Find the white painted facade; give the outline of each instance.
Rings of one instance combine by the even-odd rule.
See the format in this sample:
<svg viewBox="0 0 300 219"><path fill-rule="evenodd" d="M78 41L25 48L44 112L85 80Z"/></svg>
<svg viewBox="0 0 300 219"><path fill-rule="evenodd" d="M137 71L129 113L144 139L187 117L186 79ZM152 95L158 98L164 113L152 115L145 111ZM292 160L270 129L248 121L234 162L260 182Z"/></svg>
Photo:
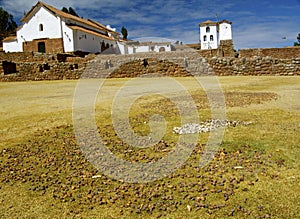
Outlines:
<svg viewBox="0 0 300 219"><path fill-rule="evenodd" d="M17 34L17 38L22 42L31 41L35 39L48 38L53 39L62 37L61 21L60 17L57 17L52 14L46 9L42 7L36 9L38 10L28 18L28 22L23 23L23 25L18 29Z"/></svg>
<svg viewBox="0 0 300 219"><path fill-rule="evenodd" d="M221 21L223 22L220 22L219 27L219 41L222 40L231 40L232 38L232 36L231 23L225 21Z"/></svg>
<svg viewBox="0 0 300 219"><path fill-rule="evenodd" d="M22 20L23 24L17 29L16 40L3 41L3 48L5 52L23 52L23 43L30 42L41 39L63 39L63 52L72 52L79 51L95 53L103 52L103 44L116 47L116 38L118 38L118 34L110 26L109 29L104 26L93 21L81 19L65 13L41 2L38 2L26 16Z"/></svg>
<svg viewBox="0 0 300 219"><path fill-rule="evenodd" d="M109 25L105 26L94 21L90 20L86 20L66 13L42 2L38 2L22 19L22 25L17 30L16 36L3 41L3 50L6 52L23 52L25 45L27 45L26 50L39 47L39 43L43 43L45 47L45 52L51 51L50 42L57 40L56 43L61 45L60 51L65 52L75 52L77 51L93 53L131 54L145 52L153 52L172 51L172 45L168 42L141 42L124 41L119 39L119 34L112 28Z"/></svg>
<svg viewBox="0 0 300 219"><path fill-rule="evenodd" d="M99 36L95 35L83 30L75 30L77 29L73 30L74 48L75 51L87 51L93 53L105 52L101 49L103 45L107 48L117 48L117 44L115 40L110 40L105 38L105 39Z"/></svg>
<svg viewBox="0 0 300 219"><path fill-rule="evenodd" d="M3 50L7 52L8 51L12 52L16 52L20 51L19 46L19 45L16 37L15 39L11 40L4 41L3 44Z"/></svg>
<svg viewBox="0 0 300 219"><path fill-rule="evenodd" d="M205 50L208 49L216 49L219 47L221 39L222 40L232 40L232 37L231 22L224 20L220 22L214 22L209 20L204 22L200 23L200 39L201 49Z"/></svg>
<svg viewBox="0 0 300 219"><path fill-rule="evenodd" d="M121 54L131 54L138 53L157 52L168 52L172 51L172 46L170 42L140 42L136 41L132 42L133 41L129 41L127 42L118 42L118 46Z"/></svg>
<svg viewBox="0 0 300 219"><path fill-rule="evenodd" d="M75 35L72 29L67 26L65 22L63 22L61 23L62 27L62 33L63 31L62 35L63 39L64 52L71 52L76 51L75 46L75 44L73 40L75 36L73 35Z"/></svg>
<svg viewBox="0 0 300 219"><path fill-rule="evenodd" d="M217 27L217 23L208 21L203 25L200 25L200 33L201 49L216 49L218 46L218 40Z"/></svg>

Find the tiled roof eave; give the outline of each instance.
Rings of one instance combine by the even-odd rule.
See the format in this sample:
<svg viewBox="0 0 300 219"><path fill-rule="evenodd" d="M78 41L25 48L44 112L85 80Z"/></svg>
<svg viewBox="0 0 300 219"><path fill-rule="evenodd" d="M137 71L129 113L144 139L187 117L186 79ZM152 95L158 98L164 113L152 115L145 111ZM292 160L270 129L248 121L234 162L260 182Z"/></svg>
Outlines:
<svg viewBox="0 0 300 219"><path fill-rule="evenodd" d="M80 26L70 25L67 26L73 30L77 30L78 32L78 30L86 33L91 34L95 36L102 37L100 38L106 39L111 41L115 41L115 39L111 37L107 36L97 32L90 30Z"/></svg>
<svg viewBox="0 0 300 219"><path fill-rule="evenodd" d="M11 36L4 38L2 42L12 42L17 40L17 36Z"/></svg>
<svg viewBox="0 0 300 219"><path fill-rule="evenodd" d="M40 1L36 4L36 5L32 7L30 11L21 19L21 22L26 22L26 21L34 10L36 8L39 6L46 8L48 10L55 15L63 18L73 20L82 23L86 25L97 29L106 31L114 34L118 34L118 33L113 31L113 30L107 28L103 25L97 22L84 19L70 14L66 13L51 6Z"/></svg>

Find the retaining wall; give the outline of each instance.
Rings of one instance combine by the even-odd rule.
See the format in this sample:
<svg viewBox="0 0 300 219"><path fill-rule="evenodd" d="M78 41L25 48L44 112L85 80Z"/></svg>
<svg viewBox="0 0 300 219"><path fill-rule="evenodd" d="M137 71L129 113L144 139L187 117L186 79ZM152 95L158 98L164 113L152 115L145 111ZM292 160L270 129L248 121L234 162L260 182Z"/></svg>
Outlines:
<svg viewBox="0 0 300 219"><path fill-rule="evenodd" d="M157 53L140 53L129 55L91 55L84 58L76 57L69 54L44 54L22 53L0 54L0 81L48 80L77 79L81 76L83 72L86 72L85 77L135 77L142 74L149 74L156 73L169 76L188 76L192 72L198 75L209 75L214 73L219 76L240 75L251 75L255 76L262 75L300 75L300 58L284 58L264 57L256 56L248 58L218 57L203 58L194 50L189 51L181 51ZM5 72L6 71L17 71L15 72Z"/></svg>
<svg viewBox="0 0 300 219"><path fill-rule="evenodd" d="M281 59L285 59L300 58L300 46L293 46L295 47L277 48L263 48L247 49L243 49L239 50L239 57L242 58L252 58L255 56L265 57L269 57Z"/></svg>

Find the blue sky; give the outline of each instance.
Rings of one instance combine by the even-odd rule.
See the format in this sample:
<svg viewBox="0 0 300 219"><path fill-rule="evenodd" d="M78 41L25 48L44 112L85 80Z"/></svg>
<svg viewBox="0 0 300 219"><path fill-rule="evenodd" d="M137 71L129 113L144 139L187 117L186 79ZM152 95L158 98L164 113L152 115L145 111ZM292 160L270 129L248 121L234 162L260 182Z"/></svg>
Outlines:
<svg viewBox="0 0 300 219"><path fill-rule="evenodd" d="M89 0L45 0L43 1L59 9L71 6L82 17L96 20L105 25L109 24L120 32L122 25L128 29L130 39L145 37L162 37L185 43L195 43L199 42L199 23L208 19L216 21L216 13L220 20L226 19L232 22L234 46L236 49L292 46L300 30L300 0L287 0L283 1L275 0L271 1L263 0L230 1L222 0L151 0ZM0 0L0 6L12 14L17 22L37 1L35 0Z"/></svg>

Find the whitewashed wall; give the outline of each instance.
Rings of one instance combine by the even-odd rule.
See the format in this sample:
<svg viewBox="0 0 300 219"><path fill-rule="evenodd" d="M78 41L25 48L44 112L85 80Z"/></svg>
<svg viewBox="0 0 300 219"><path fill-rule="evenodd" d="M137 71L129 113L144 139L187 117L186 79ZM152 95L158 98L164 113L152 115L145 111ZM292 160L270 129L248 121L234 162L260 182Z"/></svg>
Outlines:
<svg viewBox="0 0 300 219"><path fill-rule="evenodd" d="M66 25L65 21L62 21L61 24L62 24L63 40L64 52L73 52L75 48L74 41L74 35L73 30Z"/></svg>
<svg viewBox="0 0 300 219"><path fill-rule="evenodd" d="M154 48L154 52L159 52L161 48L164 48L166 52L171 51L171 45L155 45ZM150 50L151 52L151 47Z"/></svg>
<svg viewBox="0 0 300 219"><path fill-rule="evenodd" d="M3 50L6 52L21 52L22 50L20 48L17 40L13 41L7 42L3 42Z"/></svg>
<svg viewBox="0 0 300 219"><path fill-rule="evenodd" d="M52 14L47 10L42 7L41 7L34 15L29 21L28 23L24 23L20 30L19 28L18 35L18 40L21 39L25 38L26 41L31 41L35 39L46 38L60 38L62 37L60 21L60 18L55 16ZM43 32L42 30L41 32L39 28L40 24L44 25L43 26Z"/></svg>
<svg viewBox="0 0 300 219"><path fill-rule="evenodd" d="M136 48L136 53L145 52L149 52L150 50L149 46L135 46Z"/></svg>
<svg viewBox="0 0 300 219"><path fill-rule="evenodd" d="M128 54L128 50L127 50L125 45L123 43L119 42L117 42L117 45L121 54Z"/></svg>
<svg viewBox="0 0 300 219"><path fill-rule="evenodd" d="M108 43L111 48L111 44L115 49L117 46L117 45L115 41L111 41L107 39L104 39L100 37L87 33L83 31L78 30L74 30L74 51L80 51L96 53L101 52L101 45L104 40L105 45L106 44Z"/></svg>
<svg viewBox="0 0 300 219"><path fill-rule="evenodd" d="M218 41L217 26L215 25L212 26L208 26L209 27L210 27L210 31L208 34L206 31L207 26L205 26L201 27L200 28L200 35L201 45L201 49L214 49L218 48ZM213 37L213 41L210 40L210 36L212 35ZM204 36L206 36L207 41L204 41Z"/></svg>
<svg viewBox="0 0 300 219"><path fill-rule="evenodd" d="M60 21L60 18L55 16L49 12L49 11L42 7L38 9L38 11L29 19L28 23L24 23L17 31L17 41L4 43L6 44L5 45L4 51L8 52L22 52L23 50L23 42L30 41L35 40L33 39L48 38L60 38L62 37ZM44 25L43 26L43 30L41 32L40 28L40 24Z"/></svg>
<svg viewBox="0 0 300 219"><path fill-rule="evenodd" d="M232 39L232 35L231 24L225 23L221 23L219 26L219 41L222 40L230 40Z"/></svg>
<svg viewBox="0 0 300 219"><path fill-rule="evenodd" d="M128 54L132 54L136 53L136 48L131 46L127 46Z"/></svg>

